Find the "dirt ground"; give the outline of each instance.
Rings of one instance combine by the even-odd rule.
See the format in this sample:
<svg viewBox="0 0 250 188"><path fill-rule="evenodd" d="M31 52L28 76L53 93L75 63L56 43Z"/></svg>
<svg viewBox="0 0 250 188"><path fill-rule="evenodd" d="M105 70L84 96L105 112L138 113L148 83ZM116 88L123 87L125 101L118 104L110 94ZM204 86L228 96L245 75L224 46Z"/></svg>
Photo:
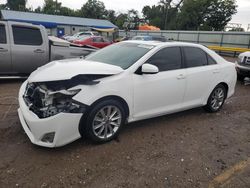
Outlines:
<svg viewBox="0 0 250 188"><path fill-rule="evenodd" d="M250 187L250 87L238 82L235 95L227 100L223 108L219 113L213 114L205 113L202 108L195 109L175 114L129 124L124 129L117 140L101 145L95 145L83 139L77 141L64 147L55 149L44 148L32 145L22 129L18 119L17 112L18 105L16 97L22 81L0 81L0 187L73 187L91 187L96 188L109 187L163 187L167 188L178 187L219 187L244 188Z"/></svg>

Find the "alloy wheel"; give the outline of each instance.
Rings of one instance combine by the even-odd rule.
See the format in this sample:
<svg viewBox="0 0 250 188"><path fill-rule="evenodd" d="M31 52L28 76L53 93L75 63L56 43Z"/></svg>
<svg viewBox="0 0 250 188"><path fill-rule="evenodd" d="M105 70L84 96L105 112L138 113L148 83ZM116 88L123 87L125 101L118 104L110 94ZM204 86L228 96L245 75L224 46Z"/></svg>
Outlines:
<svg viewBox="0 0 250 188"><path fill-rule="evenodd" d="M211 100L211 106L215 111L219 109L223 104L225 98L225 94L223 89L219 87L215 89L212 95Z"/></svg>
<svg viewBox="0 0 250 188"><path fill-rule="evenodd" d="M93 131L95 135L96 136L101 139L107 139L113 136L118 130L121 125L122 119L122 114L118 107L117 107L113 105L109 105L102 108L97 112L93 120L92 125Z"/></svg>

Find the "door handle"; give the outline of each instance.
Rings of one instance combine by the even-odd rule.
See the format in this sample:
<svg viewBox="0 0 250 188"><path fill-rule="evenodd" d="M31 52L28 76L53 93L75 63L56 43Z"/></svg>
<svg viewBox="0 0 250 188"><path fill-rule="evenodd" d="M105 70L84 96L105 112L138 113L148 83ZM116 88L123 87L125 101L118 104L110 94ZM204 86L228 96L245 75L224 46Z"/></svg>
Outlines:
<svg viewBox="0 0 250 188"><path fill-rule="evenodd" d="M0 52L8 52L8 49L2 48L0 48Z"/></svg>
<svg viewBox="0 0 250 188"><path fill-rule="evenodd" d="M185 78L184 74L181 74L177 76L178 81L179 80L181 79L185 79Z"/></svg>
<svg viewBox="0 0 250 188"><path fill-rule="evenodd" d="M34 50L35 53L44 53L44 50L38 49Z"/></svg>

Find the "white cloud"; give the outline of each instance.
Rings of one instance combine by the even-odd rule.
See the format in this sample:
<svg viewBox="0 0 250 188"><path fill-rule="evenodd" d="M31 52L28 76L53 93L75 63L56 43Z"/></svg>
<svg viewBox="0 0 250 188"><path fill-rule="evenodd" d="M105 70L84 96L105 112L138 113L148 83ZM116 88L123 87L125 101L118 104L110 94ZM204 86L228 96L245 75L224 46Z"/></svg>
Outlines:
<svg viewBox="0 0 250 188"><path fill-rule="evenodd" d="M133 8L134 9L141 11L144 6L147 5L153 5L158 3L160 1L158 0L102 0L104 3L107 9L113 9L117 11L121 11L123 12ZM61 2L63 6L66 6L73 9L79 9L81 8L83 4L87 2L87 0L58 0L58 2ZM28 6L33 6L31 7L35 8L38 6L42 6L44 2L43 0L28 0Z"/></svg>

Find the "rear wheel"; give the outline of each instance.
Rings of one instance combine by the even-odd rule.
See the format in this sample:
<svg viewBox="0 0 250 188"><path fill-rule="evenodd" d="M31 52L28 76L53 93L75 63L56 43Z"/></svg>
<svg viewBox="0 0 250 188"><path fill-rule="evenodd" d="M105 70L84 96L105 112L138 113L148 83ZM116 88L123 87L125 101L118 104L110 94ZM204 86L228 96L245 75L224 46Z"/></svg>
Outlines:
<svg viewBox="0 0 250 188"><path fill-rule="evenodd" d="M117 101L112 99L107 99L109 100L102 101L92 107L85 120L82 126L84 126L83 129L83 134L87 136L90 139L95 142L99 142L100 143L109 141L117 137L121 129L125 122L125 111L121 103Z"/></svg>
<svg viewBox="0 0 250 188"><path fill-rule="evenodd" d="M211 113L218 112L222 107L226 98L226 88L221 84L219 84L212 92L209 97L208 102L207 100L207 105L203 108L207 111Z"/></svg>

